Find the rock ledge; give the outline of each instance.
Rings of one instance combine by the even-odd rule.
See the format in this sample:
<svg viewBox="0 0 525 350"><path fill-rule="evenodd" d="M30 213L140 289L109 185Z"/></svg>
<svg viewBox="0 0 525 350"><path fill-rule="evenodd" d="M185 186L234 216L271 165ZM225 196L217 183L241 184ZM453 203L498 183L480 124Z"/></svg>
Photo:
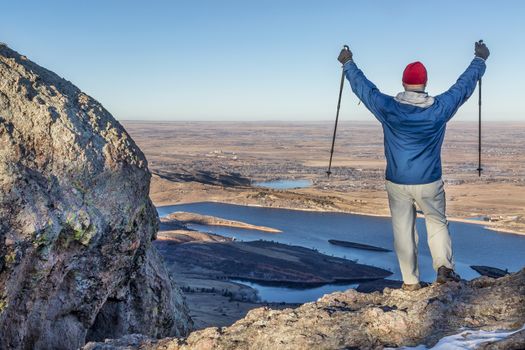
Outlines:
<svg viewBox="0 0 525 350"><path fill-rule="evenodd" d="M421 344L431 346L444 336L458 333L461 328L493 330L498 329L520 329L525 322L525 268L519 272L499 279L483 277L467 282L434 285L415 292L406 292L401 290L385 289L383 293L364 294L351 290L327 295L315 302L305 304L295 309L274 310L261 308L250 311L247 316L229 327L221 328L209 328L191 333L187 338L170 338L154 340L138 335L116 340L108 340L104 343L91 343L86 345L85 350L104 350L131 349L152 350L168 349L172 350L209 349L272 349L381 349L385 347L414 346ZM524 332L519 332L510 339L502 341L501 346L490 344L487 348L504 348L505 344L512 344L514 349L525 348Z"/></svg>

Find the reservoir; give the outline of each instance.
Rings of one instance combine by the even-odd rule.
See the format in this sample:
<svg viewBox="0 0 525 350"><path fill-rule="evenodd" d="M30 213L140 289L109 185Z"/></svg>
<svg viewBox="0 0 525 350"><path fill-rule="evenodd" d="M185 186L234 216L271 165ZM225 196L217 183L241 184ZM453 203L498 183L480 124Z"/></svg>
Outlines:
<svg viewBox="0 0 525 350"><path fill-rule="evenodd" d="M189 225L192 228L207 232L211 232L245 241L262 239L313 248L324 254L356 260L360 263L376 266L392 271L393 275L387 278L402 280L395 252L374 252L332 245L327 239L345 240L372 245L394 250L391 223L390 218L331 212L317 212L245 206L207 202L158 207L159 216L164 216L176 211L184 211L241 221L256 225L267 226L281 230L282 233L267 233L258 231L215 226L197 225ZM485 265L508 270L512 272L519 270L525 265L525 236L487 230L480 225L457 222L450 222L449 227L453 245L456 270L465 280L479 277L478 273L471 269L469 265ZM302 292L289 288L262 286L252 283L242 282L258 289L262 300L277 301L301 302L314 300L326 293L337 290L344 290L353 286L325 286L317 288L317 292L310 289ZM433 268L427 241L424 219L417 219L417 227L419 234L419 265L421 280L431 282L435 281L435 272Z"/></svg>

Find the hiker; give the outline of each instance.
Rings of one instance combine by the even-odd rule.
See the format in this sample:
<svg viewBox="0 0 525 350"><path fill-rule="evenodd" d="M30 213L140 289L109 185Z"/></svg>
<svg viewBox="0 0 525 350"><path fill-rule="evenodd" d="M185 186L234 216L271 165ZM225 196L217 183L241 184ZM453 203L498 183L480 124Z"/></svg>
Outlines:
<svg viewBox="0 0 525 350"><path fill-rule="evenodd" d="M403 279L403 290L417 290L421 288L417 259L418 234L416 228L416 203L422 211L425 217L429 245L433 262L433 267L437 272L436 283L442 283L460 280L460 276L454 271L452 248L445 211L445 196L440 153L447 123L454 115L458 109L471 95L475 89L477 82L485 72L485 62L490 53L484 42L475 42L475 57L466 70L449 90L435 97L429 96L425 90L427 82L427 70L421 62L414 62L407 65L403 73L402 80L404 91L399 93L394 97L383 94L373 83L368 80L353 60L353 53L347 48L343 49L337 59L343 64L343 70L355 94L379 121L383 126L385 155L387 160L386 175L386 187L391 214L394 237L394 244Z"/></svg>

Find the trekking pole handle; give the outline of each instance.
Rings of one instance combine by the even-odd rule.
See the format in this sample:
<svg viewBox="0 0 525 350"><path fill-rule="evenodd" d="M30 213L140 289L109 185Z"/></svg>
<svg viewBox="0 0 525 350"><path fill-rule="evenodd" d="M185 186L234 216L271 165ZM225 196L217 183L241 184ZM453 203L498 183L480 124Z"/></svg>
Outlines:
<svg viewBox="0 0 525 350"><path fill-rule="evenodd" d="M345 50L349 51L350 50L348 45L344 45L343 48Z"/></svg>

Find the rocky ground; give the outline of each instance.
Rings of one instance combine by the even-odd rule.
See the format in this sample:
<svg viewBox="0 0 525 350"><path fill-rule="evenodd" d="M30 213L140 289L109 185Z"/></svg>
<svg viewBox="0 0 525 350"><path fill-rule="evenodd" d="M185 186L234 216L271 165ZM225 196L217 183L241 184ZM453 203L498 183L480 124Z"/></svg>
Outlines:
<svg viewBox="0 0 525 350"><path fill-rule="evenodd" d="M431 346L444 336L457 333L464 327L470 329L520 329L525 322L525 268L519 272L499 279L483 277L467 282L434 285L415 292L387 289L382 293L363 294L353 290L327 295L315 302L305 304L295 309L276 310L261 308L250 311L247 316L229 327L221 328L209 328L191 333L187 338L170 338L154 340L139 336L130 336L116 340L109 340L104 343L86 344L85 350L141 349L145 350L162 349L179 350L200 349L258 349L381 349L385 347L413 346L421 344ZM486 345L486 348L521 349L525 347L523 331L497 344Z"/></svg>

